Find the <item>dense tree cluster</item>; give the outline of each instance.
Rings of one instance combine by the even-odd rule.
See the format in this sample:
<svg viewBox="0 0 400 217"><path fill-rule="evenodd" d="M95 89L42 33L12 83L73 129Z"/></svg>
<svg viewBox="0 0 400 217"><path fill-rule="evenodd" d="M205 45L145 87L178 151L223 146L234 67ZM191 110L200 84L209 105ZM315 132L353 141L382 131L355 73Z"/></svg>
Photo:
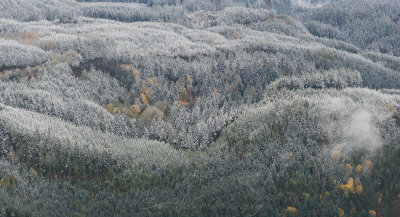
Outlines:
<svg viewBox="0 0 400 217"><path fill-rule="evenodd" d="M0 3L0 9L1 13L0 18L14 19L22 21L45 20L58 20L64 22L74 21L73 20L77 14L77 3L73 0L32 0L34 1L26 0L5 0Z"/></svg>
<svg viewBox="0 0 400 217"><path fill-rule="evenodd" d="M342 40L353 44L363 49L384 53L388 53L396 56L400 55L399 37L400 31L398 27L400 22L399 10L400 6L399 2L394 0L380 1L372 1L358 0L356 1L345 1L341 3L334 4L302 14L301 18L311 34L321 37Z"/></svg>
<svg viewBox="0 0 400 217"><path fill-rule="evenodd" d="M19 67L34 66L44 62L51 58L51 54L47 53L44 51L36 47L27 45L23 45L13 40L5 40L0 38L0 48L2 52L0 54L0 69L3 69L15 67Z"/></svg>
<svg viewBox="0 0 400 217"><path fill-rule="evenodd" d="M379 4L355 2L290 0L278 1L224 1L160 0L136 1L9 0L0 2L0 216L275 216L399 216L400 168L400 58L396 56L395 5L392 0L386 0ZM366 24L386 29L384 34L373 34L367 41ZM388 45L387 50L374 48ZM373 10L372 17L365 16Z"/></svg>

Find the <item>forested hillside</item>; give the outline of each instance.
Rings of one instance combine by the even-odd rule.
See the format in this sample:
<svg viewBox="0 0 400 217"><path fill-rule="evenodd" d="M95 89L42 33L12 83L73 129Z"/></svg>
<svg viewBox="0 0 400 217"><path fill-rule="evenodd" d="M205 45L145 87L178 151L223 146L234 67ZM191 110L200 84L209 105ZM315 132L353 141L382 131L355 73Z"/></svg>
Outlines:
<svg viewBox="0 0 400 217"><path fill-rule="evenodd" d="M400 12L400 4L395 0L359 0L355 1L313 0L92 0L2 0L0 7L0 216L302 216L306 217L319 216L400 216Z"/></svg>
<svg viewBox="0 0 400 217"><path fill-rule="evenodd" d="M323 37L345 41L351 43L364 50L386 53L396 56L400 56L400 1L366 1L358 0L356 1L345 1L340 3L334 4L318 9L300 15L301 19L311 34L316 36Z"/></svg>

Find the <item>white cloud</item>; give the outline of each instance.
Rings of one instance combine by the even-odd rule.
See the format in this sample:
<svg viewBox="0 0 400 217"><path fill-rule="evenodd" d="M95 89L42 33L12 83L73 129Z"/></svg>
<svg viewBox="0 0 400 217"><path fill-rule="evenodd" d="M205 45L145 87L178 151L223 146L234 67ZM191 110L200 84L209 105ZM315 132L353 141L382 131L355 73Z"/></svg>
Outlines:
<svg viewBox="0 0 400 217"><path fill-rule="evenodd" d="M294 6L305 8L316 8L323 7L321 6L325 5L325 3L321 3L313 4L312 5L311 0L291 0L291 4Z"/></svg>
<svg viewBox="0 0 400 217"><path fill-rule="evenodd" d="M359 110L351 115L350 119L343 124L342 128L343 138L343 142L335 146L335 149L341 150L345 152L349 152L355 148L362 148L372 152L378 148L382 146L383 142L378 128L375 126L374 121L376 118L369 112L365 110Z"/></svg>

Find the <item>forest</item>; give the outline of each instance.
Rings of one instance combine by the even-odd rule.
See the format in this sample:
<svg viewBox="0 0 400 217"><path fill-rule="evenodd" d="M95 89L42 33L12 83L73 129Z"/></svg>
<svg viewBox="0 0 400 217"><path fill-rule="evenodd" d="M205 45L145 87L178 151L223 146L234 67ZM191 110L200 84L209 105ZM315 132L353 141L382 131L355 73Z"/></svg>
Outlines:
<svg viewBox="0 0 400 217"><path fill-rule="evenodd" d="M400 2L396 0L1 0L0 5L0 217L95 216L175 216L350 217L400 217Z"/></svg>

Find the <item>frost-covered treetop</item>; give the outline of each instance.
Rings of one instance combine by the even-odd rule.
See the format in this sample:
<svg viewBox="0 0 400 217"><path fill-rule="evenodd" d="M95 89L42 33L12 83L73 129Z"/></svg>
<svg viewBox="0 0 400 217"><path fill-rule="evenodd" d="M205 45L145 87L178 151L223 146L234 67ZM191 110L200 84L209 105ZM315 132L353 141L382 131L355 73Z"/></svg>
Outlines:
<svg viewBox="0 0 400 217"><path fill-rule="evenodd" d="M130 139L94 130L89 127L79 126L65 122L57 118L54 118L28 111L1 105L3 108L0 112L0 120L7 129L11 129L24 135L30 137L42 137L52 139L54 144L60 144L62 148L67 151L77 150L79 152L89 154L94 154L100 156L107 153L117 160L133 166L145 165L149 166L154 164L160 167L171 165L186 165L185 155L172 148L167 144L159 142L151 141L144 139Z"/></svg>
<svg viewBox="0 0 400 217"><path fill-rule="evenodd" d="M26 45L21 44L13 40L5 40L0 38L0 68L15 67L19 67L34 66L44 62L51 58L51 54L44 51L37 47Z"/></svg>

